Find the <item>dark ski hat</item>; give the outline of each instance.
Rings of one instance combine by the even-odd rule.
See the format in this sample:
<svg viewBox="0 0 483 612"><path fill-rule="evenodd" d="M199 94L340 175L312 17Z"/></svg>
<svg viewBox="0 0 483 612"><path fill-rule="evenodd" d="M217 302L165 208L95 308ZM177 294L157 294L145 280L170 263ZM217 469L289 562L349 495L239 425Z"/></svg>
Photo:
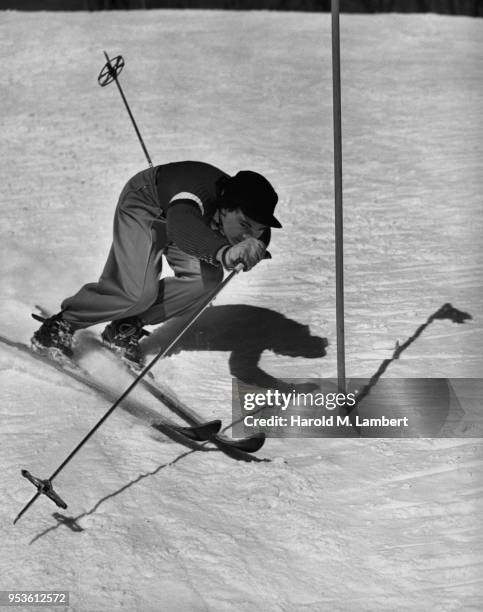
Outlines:
<svg viewBox="0 0 483 612"><path fill-rule="evenodd" d="M273 214L278 200L278 195L267 179L262 175L252 171L246 170L238 172L235 176L230 177L223 181L221 200L221 204L228 204L230 208L238 207L248 216L252 219L269 227L280 228L282 227L281 223L277 220Z"/></svg>

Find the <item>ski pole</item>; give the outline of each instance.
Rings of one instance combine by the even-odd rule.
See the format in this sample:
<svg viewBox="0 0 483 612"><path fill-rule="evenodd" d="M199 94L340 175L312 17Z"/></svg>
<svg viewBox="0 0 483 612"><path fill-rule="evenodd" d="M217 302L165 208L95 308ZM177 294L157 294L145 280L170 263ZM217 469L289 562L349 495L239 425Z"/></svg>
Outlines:
<svg viewBox="0 0 483 612"><path fill-rule="evenodd" d="M103 416L92 428L51 475L49 478L44 480L31 475L27 470L22 470L21 474L37 487L37 491L34 495L18 514L13 522L14 525L42 493L51 499L60 507L64 509L68 506L54 490L52 486L52 481L64 468L104 422L160 359L167 355L187 331L196 321L227 284L243 269L243 264L239 263L226 278L217 285L214 289L202 302L184 326L164 349L160 350L158 354L147 364L135 379L112 405Z"/></svg>
<svg viewBox="0 0 483 612"><path fill-rule="evenodd" d="M98 82L100 86L105 87L113 81L115 82L130 118L145 155L149 165L152 169L153 165L135 120L125 96L118 79L118 76L125 64L123 57L121 55L117 56L111 60L105 50L104 52L107 62L101 71L98 77Z"/></svg>

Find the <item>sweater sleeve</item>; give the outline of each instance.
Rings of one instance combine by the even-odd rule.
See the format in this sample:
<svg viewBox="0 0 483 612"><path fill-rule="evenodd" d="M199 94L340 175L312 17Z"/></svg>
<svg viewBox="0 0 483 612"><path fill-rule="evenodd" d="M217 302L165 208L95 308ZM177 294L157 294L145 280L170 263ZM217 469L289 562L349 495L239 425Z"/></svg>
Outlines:
<svg viewBox="0 0 483 612"><path fill-rule="evenodd" d="M201 260L213 265L220 265L216 258L216 254L221 247L229 244L229 242L210 228L203 219L201 212L195 203L189 200L178 200L168 208L167 215L167 234L168 240L172 242L187 254L194 256Z"/></svg>

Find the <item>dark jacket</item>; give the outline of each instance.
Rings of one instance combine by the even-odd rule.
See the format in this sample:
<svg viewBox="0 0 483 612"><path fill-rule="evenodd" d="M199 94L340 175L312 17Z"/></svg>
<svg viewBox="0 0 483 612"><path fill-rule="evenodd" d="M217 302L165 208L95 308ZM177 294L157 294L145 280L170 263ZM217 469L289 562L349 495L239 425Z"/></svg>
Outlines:
<svg viewBox="0 0 483 612"><path fill-rule="evenodd" d="M221 247L229 244L228 240L223 236L221 232L211 228L212 219L219 207L220 187L223 178L228 178L227 174L210 164L194 161L182 161L155 167L157 191L160 204L165 213L167 221L167 239L185 252L213 265L218 265L215 256ZM270 239L270 230L266 229L260 239L268 246Z"/></svg>

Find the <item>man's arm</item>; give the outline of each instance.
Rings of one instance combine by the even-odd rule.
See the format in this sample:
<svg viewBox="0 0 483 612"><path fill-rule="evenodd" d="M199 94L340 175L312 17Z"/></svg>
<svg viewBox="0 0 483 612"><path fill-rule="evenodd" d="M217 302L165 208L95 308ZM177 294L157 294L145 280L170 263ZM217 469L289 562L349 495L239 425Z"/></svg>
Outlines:
<svg viewBox="0 0 483 612"><path fill-rule="evenodd" d="M184 252L210 264L217 266L221 264L226 270L232 270L239 262L243 263L245 270L249 270L265 257L266 245L263 241L250 237L237 244L232 245L223 237L207 226L203 219L198 203L189 199L182 199L175 202L168 208L167 217L167 234L168 240L174 243Z"/></svg>
<svg viewBox="0 0 483 612"><path fill-rule="evenodd" d="M203 219L201 212L195 202L187 199L188 200L178 200L169 207L167 213L167 232L168 240L172 241L183 251L213 265L219 265L219 261L215 258L218 252L223 246L229 246L229 242L224 238L220 236L208 226Z"/></svg>

